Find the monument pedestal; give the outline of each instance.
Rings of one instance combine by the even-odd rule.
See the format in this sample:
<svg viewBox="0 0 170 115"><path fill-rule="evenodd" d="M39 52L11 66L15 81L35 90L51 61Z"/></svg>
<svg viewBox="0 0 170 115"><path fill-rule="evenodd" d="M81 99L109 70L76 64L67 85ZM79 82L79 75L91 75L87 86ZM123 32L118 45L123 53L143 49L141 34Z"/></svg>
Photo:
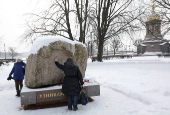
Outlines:
<svg viewBox="0 0 170 115"><path fill-rule="evenodd" d="M30 89L26 87L24 87L21 93L21 106L24 106L34 104L38 104L52 102L67 102L67 98L66 95L63 94L61 88L62 90L62 86L50 86L52 87L44 88L34 89ZM98 96L100 95L100 85L99 85L96 83L85 82L84 86L84 90L87 96L87 97Z"/></svg>

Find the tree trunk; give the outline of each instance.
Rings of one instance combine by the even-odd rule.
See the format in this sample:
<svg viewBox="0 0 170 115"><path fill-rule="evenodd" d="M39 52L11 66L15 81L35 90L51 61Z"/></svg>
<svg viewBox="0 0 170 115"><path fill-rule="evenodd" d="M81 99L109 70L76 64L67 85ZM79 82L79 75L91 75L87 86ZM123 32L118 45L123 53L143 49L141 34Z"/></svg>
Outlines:
<svg viewBox="0 0 170 115"><path fill-rule="evenodd" d="M82 26L82 22L80 22L80 33L79 42L83 42L83 37Z"/></svg>
<svg viewBox="0 0 170 115"><path fill-rule="evenodd" d="M99 38L99 43L97 56L98 62L102 62L103 51L103 47L104 41L102 38Z"/></svg>
<svg viewBox="0 0 170 115"><path fill-rule="evenodd" d="M89 59L90 55L89 53L90 53L89 49L90 51L89 43L88 41L88 49L87 47L88 51L88 57Z"/></svg>
<svg viewBox="0 0 170 115"><path fill-rule="evenodd" d="M114 55L115 57L116 50L115 48L114 51Z"/></svg>
<svg viewBox="0 0 170 115"><path fill-rule="evenodd" d="M93 55L93 49L92 40L91 43L91 58Z"/></svg>

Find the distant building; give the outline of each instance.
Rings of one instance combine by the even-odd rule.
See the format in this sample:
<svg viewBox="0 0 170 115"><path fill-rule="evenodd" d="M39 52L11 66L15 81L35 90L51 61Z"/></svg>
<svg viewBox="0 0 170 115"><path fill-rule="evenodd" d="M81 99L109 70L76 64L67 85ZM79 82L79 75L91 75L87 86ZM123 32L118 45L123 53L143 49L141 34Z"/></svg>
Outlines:
<svg viewBox="0 0 170 115"><path fill-rule="evenodd" d="M160 15L157 14L154 10L155 8L153 3L152 12L151 16L148 17L146 23L145 21L146 25L146 34L145 38L137 47L137 53L140 54L155 54L170 53L170 44L168 40L162 38L164 37L161 34L161 22L162 20L160 19Z"/></svg>

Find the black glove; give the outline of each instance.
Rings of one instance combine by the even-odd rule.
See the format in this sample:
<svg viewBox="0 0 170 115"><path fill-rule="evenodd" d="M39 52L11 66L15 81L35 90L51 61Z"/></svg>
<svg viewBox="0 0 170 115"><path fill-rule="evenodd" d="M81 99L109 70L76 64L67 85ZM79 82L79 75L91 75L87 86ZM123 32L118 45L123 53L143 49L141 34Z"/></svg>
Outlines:
<svg viewBox="0 0 170 115"><path fill-rule="evenodd" d="M10 76L6 79L9 80L13 79L12 76Z"/></svg>

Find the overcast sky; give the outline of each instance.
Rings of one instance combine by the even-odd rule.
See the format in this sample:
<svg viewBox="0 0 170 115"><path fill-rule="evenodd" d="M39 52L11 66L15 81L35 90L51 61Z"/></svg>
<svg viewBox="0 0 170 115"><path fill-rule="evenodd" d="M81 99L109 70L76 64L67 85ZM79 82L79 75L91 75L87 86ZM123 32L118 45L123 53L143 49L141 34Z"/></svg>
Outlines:
<svg viewBox="0 0 170 115"><path fill-rule="evenodd" d="M0 0L0 38L2 35L2 40L0 40L0 52L3 51L4 51L4 42L6 45L6 51L8 51L8 48L9 46L18 48L17 49L17 52L25 52L29 51L29 48L25 47L26 45L24 44L20 45L18 37L19 39L24 32L25 32L26 26L26 20L29 21L28 16L28 15L26 16L27 13L38 13L46 9L50 3L51 0ZM144 32L143 35L145 34Z"/></svg>
<svg viewBox="0 0 170 115"><path fill-rule="evenodd" d="M7 51L9 46L13 47L17 47L17 51L20 52L25 52L29 50L29 48L25 48L26 45L24 44L20 45L18 37L19 38L23 34L26 28L26 20L30 20L27 18L29 17L24 15L27 13L36 13L41 12L41 11L46 9L50 1L51 0L0 0L0 37L3 36L1 41L0 44L0 51L4 51L4 42L6 45L6 49Z"/></svg>
<svg viewBox="0 0 170 115"><path fill-rule="evenodd" d="M0 38L2 35L2 39L0 45L0 51L4 51L4 42L6 45L6 49L7 51L9 46L13 47L17 47L17 51L19 52L23 52L28 51L28 48L25 48L25 45L20 45L18 38L23 34L26 28L26 20L30 20L27 18L29 17L24 15L27 13L36 13L40 12L46 8L47 6L47 0L4 0L0 0ZM51 0L48 0L49 1Z"/></svg>

